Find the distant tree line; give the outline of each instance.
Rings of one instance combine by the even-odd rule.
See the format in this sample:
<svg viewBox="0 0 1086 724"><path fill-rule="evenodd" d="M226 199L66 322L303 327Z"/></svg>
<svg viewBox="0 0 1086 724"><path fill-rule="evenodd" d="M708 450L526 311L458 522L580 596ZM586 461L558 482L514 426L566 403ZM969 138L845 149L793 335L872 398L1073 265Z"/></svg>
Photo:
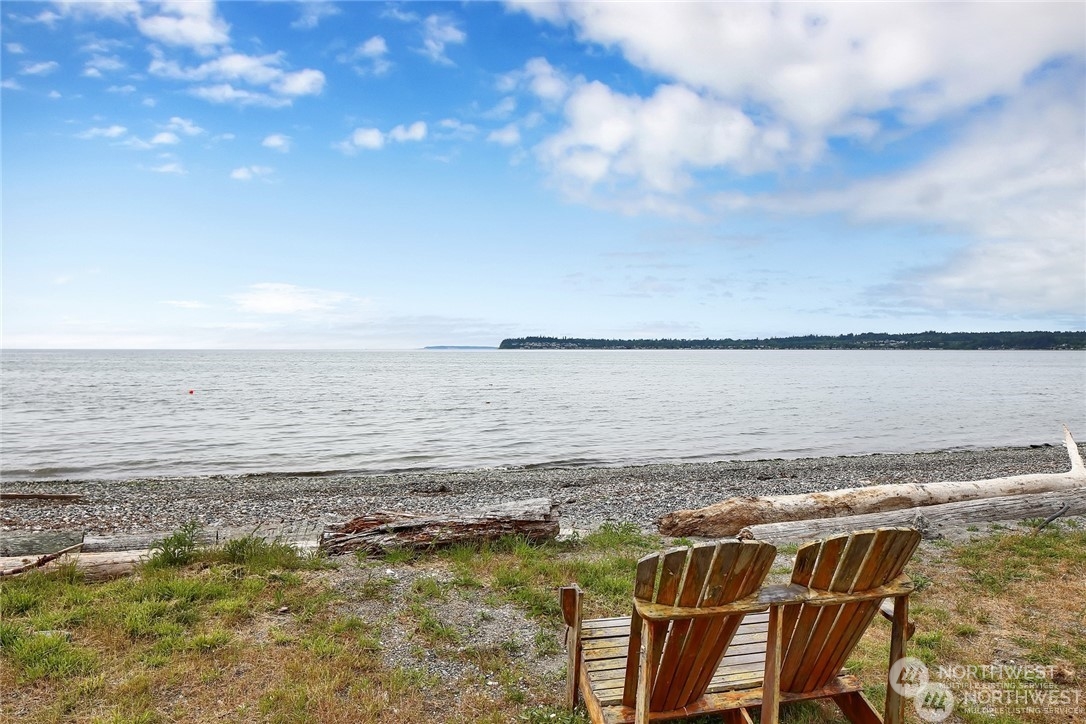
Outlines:
<svg viewBox="0 0 1086 724"><path fill-rule="evenodd" d="M957 332L949 333L929 331L903 334L873 333L837 335L814 335L744 339L602 339L534 336L504 339L499 349L778 349L808 350L857 349L971 350L1086 350L1086 332L1079 331L1063 332L1036 331L1002 332Z"/></svg>

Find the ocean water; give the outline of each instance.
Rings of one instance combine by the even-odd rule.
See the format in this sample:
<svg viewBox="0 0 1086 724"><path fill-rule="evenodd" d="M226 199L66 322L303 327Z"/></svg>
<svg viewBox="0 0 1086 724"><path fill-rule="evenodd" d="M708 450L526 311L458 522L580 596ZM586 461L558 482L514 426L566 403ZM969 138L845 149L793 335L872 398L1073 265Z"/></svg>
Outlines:
<svg viewBox="0 0 1086 724"><path fill-rule="evenodd" d="M1061 442L1061 422L1086 441L1086 352L815 351L418 351L4 351L0 356L0 473L3 479L114 479L149 476L281 472L376 472L514 466L611 465L925 451Z"/></svg>

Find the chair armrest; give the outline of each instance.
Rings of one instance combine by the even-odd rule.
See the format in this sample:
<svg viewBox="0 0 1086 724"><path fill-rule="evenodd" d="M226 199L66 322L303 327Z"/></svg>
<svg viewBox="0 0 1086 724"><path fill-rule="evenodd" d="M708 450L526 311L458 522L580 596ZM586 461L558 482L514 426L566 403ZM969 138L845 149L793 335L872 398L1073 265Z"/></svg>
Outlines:
<svg viewBox="0 0 1086 724"><path fill-rule="evenodd" d="M569 586L560 587L559 591L560 599L560 604L564 621L566 626L579 628L581 617L580 613L581 609L583 593L577 584L573 584Z"/></svg>
<svg viewBox="0 0 1086 724"><path fill-rule="evenodd" d="M883 599L880 605L879 611L883 617L892 623L894 616L894 606L893 599ZM905 630L906 640L911 639L915 632L916 627L915 622L910 619L907 621Z"/></svg>
<svg viewBox="0 0 1086 724"><path fill-rule="evenodd" d="M685 607L659 604L634 598L635 609L642 618L651 621L706 618L766 611L772 606L806 602L810 589L797 584L765 586L757 592L746 597L724 605L708 607Z"/></svg>

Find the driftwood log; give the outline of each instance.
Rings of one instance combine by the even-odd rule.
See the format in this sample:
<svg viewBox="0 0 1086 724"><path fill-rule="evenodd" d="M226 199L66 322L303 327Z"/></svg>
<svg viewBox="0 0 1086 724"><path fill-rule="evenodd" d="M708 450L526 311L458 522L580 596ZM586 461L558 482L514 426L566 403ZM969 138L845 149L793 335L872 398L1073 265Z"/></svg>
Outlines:
<svg viewBox="0 0 1086 724"><path fill-rule="evenodd" d="M488 508L443 515L419 516L409 514L382 512L361 516L341 525L327 527L321 537L319 547L332 555L359 550L369 553L380 553L396 549L414 549L438 547L465 542L492 540L510 534L523 536L531 540L555 539L559 531L558 506L549 499L539 498L498 505Z"/></svg>
<svg viewBox="0 0 1086 724"><path fill-rule="evenodd" d="M84 580L94 582L108 580L132 574L138 566L149 554L147 550L102 553L66 552L39 565L35 565L41 560L33 561L25 557L0 557L0 570L6 575L14 575L21 568L27 567L48 570L64 565L73 565L83 576Z"/></svg>
<svg viewBox="0 0 1086 724"><path fill-rule="evenodd" d="M903 509L894 511L846 517L770 523L746 527L738 534L741 539L753 539L776 544L805 541L858 530L900 526L916 528L927 538L938 538L950 530L962 530L974 523L1012 521L1053 516L1086 516L1086 486L1068 491L998 497Z"/></svg>
<svg viewBox="0 0 1086 724"><path fill-rule="evenodd" d="M1086 468L1071 433L1064 426L1064 437L1072 468L1067 473L1021 475L983 480L913 484L880 485L814 493L779 496L748 496L734 497L701 509L676 511L665 515L657 520L660 533L671 536L723 537L736 535L743 528L777 522L845 517L995 497L1064 491L1086 486Z"/></svg>

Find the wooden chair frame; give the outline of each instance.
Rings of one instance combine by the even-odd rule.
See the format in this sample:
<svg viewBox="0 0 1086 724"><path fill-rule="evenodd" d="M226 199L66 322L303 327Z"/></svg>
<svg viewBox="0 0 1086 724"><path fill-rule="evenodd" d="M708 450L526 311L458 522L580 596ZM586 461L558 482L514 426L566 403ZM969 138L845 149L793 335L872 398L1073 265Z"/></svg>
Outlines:
<svg viewBox="0 0 1086 724"><path fill-rule="evenodd" d="M582 592L576 585L560 588L560 600L567 631L568 658L566 700L569 707L575 706L580 691L592 721L609 724L637 723L718 713L729 723L751 722L748 709L760 706L762 724L777 724L780 703L830 697L854 724L901 724L904 720L904 700L889 683L889 669L905 655L906 644L915 629L909 621L909 597L915 586L900 570L920 539L918 534L903 528L855 533L855 537L867 536L866 543L883 534L899 542L892 552L903 558L899 566L881 567L897 574L886 584L860 590L838 591L813 588L795 583L764 586L751 595L724 605L699 607L653 603L635 596L632 627L630 618L582 620ZM862 684L852 675L830 671L810 689L782 690L782 643L786 637L785 626L795 626L799 611L817 612L835 606L855 618L857 609L880 600L878 611L892 622L885 707L881 715L862 693ZM648 653L657 648L672 621L744 616L737 638L742 638L748 651L755 642L764 646L764 665L759 679L750 677L741 685L704 693L696 701L677 709L655 711L650 705L650 683L655 680L661 662ZM600 702L586 666L585 635L613 633L624 625L629 631L631 656L636 645L639 656L635 681L628 674L622 704ZM836 653L845 656L869 625L864 621L847 631L847 639L833 643ZM726 657L717 670L717 679L727 680L733 673ZM636 685L636 697L629 697L631 686ZM802 554L796 557L799 569Z"/></svg>

